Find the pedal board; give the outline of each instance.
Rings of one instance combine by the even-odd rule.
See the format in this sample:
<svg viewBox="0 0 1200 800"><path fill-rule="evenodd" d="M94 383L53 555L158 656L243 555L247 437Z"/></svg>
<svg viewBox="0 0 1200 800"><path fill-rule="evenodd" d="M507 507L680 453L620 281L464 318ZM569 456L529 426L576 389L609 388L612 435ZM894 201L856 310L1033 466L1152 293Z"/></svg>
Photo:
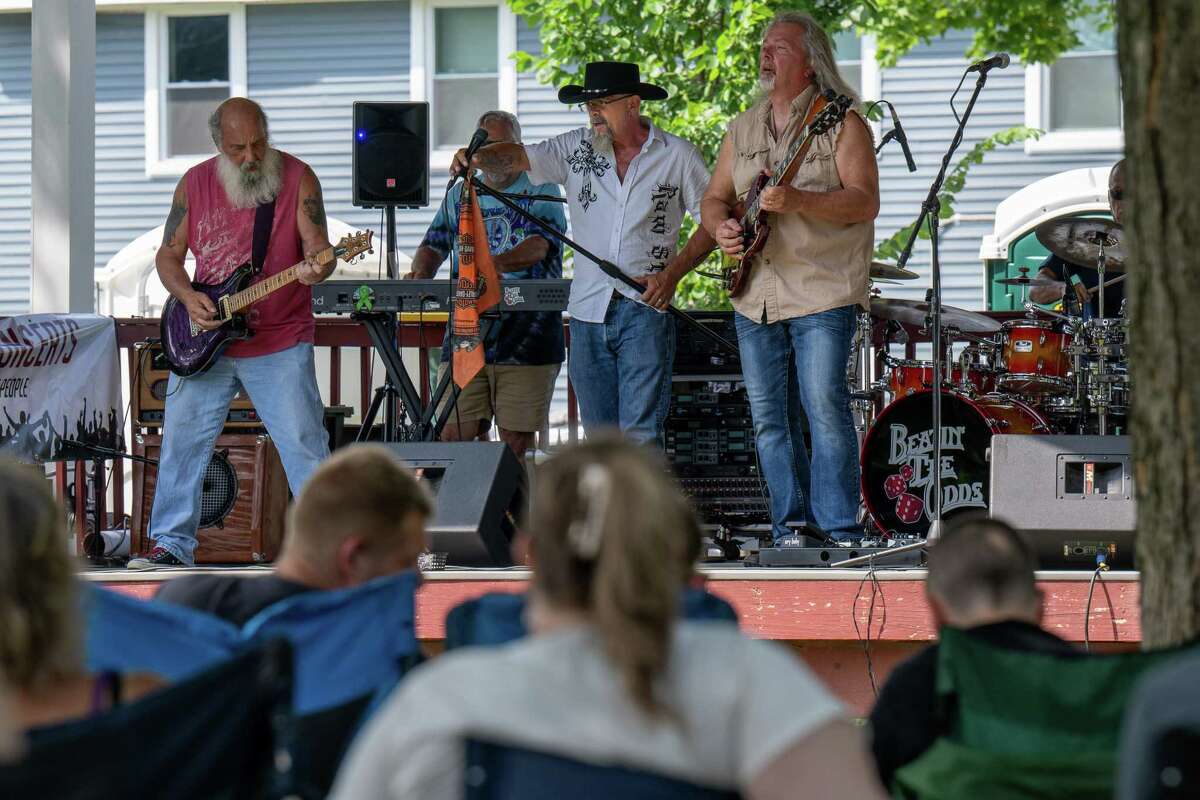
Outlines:
<svg viewBox="0 0 1200 800"><path fill-rule="evenodd" d="M874 566L891 568L898 567L921 567L923 553L918 549L893 554L897 548L868 546L862 547L820 546L816 547L773 547L760 549L757 554L747 557L743 563L749 567L832 567L843 561L864 556L878 556ZM860 564L855 566L866 567L870 564Z"/></svg>

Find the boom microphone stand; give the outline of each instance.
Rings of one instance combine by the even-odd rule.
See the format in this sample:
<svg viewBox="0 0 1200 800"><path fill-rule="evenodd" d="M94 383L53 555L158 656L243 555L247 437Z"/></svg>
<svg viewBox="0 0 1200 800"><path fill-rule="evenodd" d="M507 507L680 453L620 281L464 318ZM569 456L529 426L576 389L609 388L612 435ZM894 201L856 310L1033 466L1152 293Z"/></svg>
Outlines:
<svg viewBox="0 0 1200 800"><path fill-rule="evenodd" d="M510 200L504 193L496 191L474 176L470 176L470 180L478 192L492 197L527 220L535 224L546 233L592 261L608 276L641 293L646 290L643 286L621 271L619 267L611 262L601 258L578 244L564 234ZM719 345L732 355L738 355L739 351L737 346L672 305L668 305L666 309L676 320L680 320Z"/></svg>
<svg viewBox="0 0 1200 800"><path fill-rule="evenodd" d="M958 126L927 196L907 242L897 261L897 266L903 268L909 260L922 224L927 222L930 234L932 288L930 296L930 314L926 320L933 341L932 418L934 448L932 465L934 485L930 532L926 538L933 539L939 534L942 520L942 477L941 462L942 440L942 361L941 346L942 328L941 319L942 297L938 240L940 204L939 193L943 185L951 158L962 141L964 129L991 68L1006 68L1010 60L1006 54L1000 54L990 59L971 65L965 72L950 101ZM954 108L954 99L968 74L978 70L979 76L963 115L959 117ZM839 566L851 566L925 546L925 541L889 549L886 553L839 562Z"/></svg>

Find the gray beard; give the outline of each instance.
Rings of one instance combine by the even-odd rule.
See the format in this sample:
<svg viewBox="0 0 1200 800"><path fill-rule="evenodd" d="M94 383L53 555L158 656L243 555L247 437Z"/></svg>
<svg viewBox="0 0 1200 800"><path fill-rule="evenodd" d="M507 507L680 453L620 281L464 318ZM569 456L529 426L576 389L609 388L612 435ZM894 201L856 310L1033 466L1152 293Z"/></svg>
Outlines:
<svg viewBox="0 0 1200 800"><path fill-rule="evenodd" d="M218 157L218 175L227 197L234 208L251 208L274 199L278 194L282 185L282 157L279 151L273 148L268 148L262 161L258 163L258 170L250 171L236 165L222 152Z"/></svg>
<svg viewBox="0 0 1200 800"><path fill-rule="evenodd" d="M593 132L593 150L598 153L611 155L613 152L613 140L611 134L597 134Z"/></svg>
<svg viewBox="0 0 1200 800"><path fill-rule="evenodd" d="M775 81L774 77L764 77L760 76L758 83L758 87L753 100L752 104L755 104L768 98L771 93L774 89Z"/></svg>

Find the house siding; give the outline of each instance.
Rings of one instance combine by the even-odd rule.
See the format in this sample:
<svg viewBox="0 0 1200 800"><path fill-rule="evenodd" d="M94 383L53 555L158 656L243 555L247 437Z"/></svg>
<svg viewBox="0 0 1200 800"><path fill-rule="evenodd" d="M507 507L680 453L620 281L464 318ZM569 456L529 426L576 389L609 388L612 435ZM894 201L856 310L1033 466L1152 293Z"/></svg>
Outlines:
<svg viewBox="0 0 1200 800"><path fill-rule="evenodd" d="M31 15L25 14L0 15L0 315L26 313L30 303L31 196Z"/></svg>

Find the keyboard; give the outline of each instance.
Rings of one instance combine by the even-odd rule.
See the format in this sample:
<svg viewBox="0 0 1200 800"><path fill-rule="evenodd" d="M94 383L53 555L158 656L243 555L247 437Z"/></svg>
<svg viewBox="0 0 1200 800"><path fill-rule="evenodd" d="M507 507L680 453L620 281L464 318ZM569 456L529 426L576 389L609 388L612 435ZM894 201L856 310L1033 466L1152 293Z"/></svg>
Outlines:
<svg viewBox="0 0 1200 800"><path fill-rule="evenodd" d="M451 283L449 279L415 279L411 280L328 280L312 286L312 309L314 314L348 314L359 312L401 313L406 312L448 312L450 307ZM527 279L501 282L501 299L498 309L506 311L565 311L570 293L570 279Z"/></svg>

